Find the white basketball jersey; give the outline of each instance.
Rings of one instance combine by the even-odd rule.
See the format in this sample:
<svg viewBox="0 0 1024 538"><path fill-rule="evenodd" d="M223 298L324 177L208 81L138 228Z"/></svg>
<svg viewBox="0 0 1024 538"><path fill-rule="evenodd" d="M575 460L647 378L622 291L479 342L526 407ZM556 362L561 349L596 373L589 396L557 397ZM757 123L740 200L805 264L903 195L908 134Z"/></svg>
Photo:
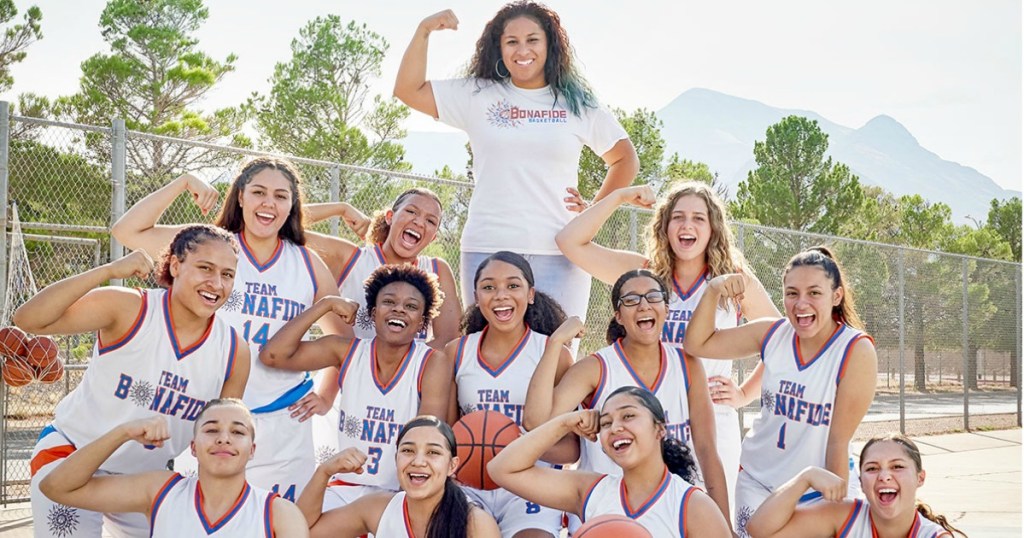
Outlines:
<svg viewBox="0 0 1024 538"><path fill-rule="evenodd" d="M417 416L420 403L422 376L426 365L434 351L425 345L413 342L391 380L380 380L376 373L376 341L355 339L352 344L340 368L338 383L340 388L339 398L340 416L338 426L339 452L349 447L355 447L369 455L363 474L345 473L335 475L335 479L352 484L377 486L393 490L399 489L395 464L397 437L405 423Z"/></svg>
<svg viewBox="0 0 1024 538"><path fill-rule="evenodd" d="M485 327L483 331L460 337L455 359L455 378L458 388L458 404L464 415L479 410L491 410L506 415L520 425L529 383L545 349L547 337L528 328L516 346L498 367L492 368L481 355L480 346L489 327Z"/></svg>
<svg viewBox="0 0 1024 538"><path fill-rule="evenodd" d="M150 518L151 536L155 538L190 536L214 536L218 538L248 538L261 537L270 538L274 536L272 525L272 503L279 494L266 490L253 487L246 483L233 507L216 521L206 516L203 507L203 495L197 476L186 478L176 473L162 487L153 501Z"/></svg>
<svg viewBox="0 0 1024 538"><path fill-rule="evenodd" d="M376 336L374 327L371 320L366 316L367 309L364 283L373 271L387 263L380 245L375 244L357 249L349 259L342 271L338 281L340 296L350 299L359 303L360 315L357 322L353 328L355 337L368 340ZM416 266L429 274L438 274L438 259L426 256L418 256ZM429 326L428 329L419 332L416 337L416 341L427 342L430 338Z"/></svg>
<svg viewBox="0 0 1024 538"><path fill-rule="evenodd" d="M839 538L871 538L878 535L871 520L868 502L857 498L843 527L837 536ZM940 525L926 518L915 512L915 519L906 538L935 538L952 536L949 532Z"/></svg>
<svg viewBox="0 0 1024 538"><path fill-rule="evenodd" d="M306 394L312 387L312 381L306 372L296 372L269 368L258 360L259 350L285 323L297 316L313 303L317 292L316 281L310 255L306 248L281 239L274 253L266 263L260 264L248 247L243 234L236 234L241 249L232 293L219 313L236 328L250 346L251 354L251 367L243 400L253 413L263 413L285 408Z"/></svg>
<svg viewBox="0 0 1024 538"><path fill-rule="evenodd" d="M594 483L584 499L583 508L584 522L602 515L620 515L628 517L639 523L655 537L686 536L686 506L696 488L678 476L670 473L666 467L660 484L651 497L635 508L629 505L625 484L620 477L605 475Z"/></svg>
<svg viewBox="0 0 1024 538"><path fill-rule="evenodd" d="M414 535L409 517L407 504L405 500L406 492L398 492L392 498L381 515L376 532L372 535L384 538L393 537L401 537L414 538Z"/></svg>
<svg viewBox="0 0 1024 538"><path fill-rule="evenodd" d="M235 331L218 316L212 317L205 334L195 343L179 342L170 320L170 291L161 289L140 290L143 301L138 316L128 333L115 342L103 342L97 337L92 358L80 384L58 404L55 410L54 427L78 448L88 444L122 423L159 414L167 416L170 438L162 447L146 447L134 442L124 444L101 466L102 470L117 473L136 473L167 468L165 464L189 446L195 419L208 401L219 397L224 383L231 375L235 353Z"/></svg>
<svg viewBox="0 0 1024 538"><path fill-rule="evenodd" d="M762 342L761 355L764 366L761 400L761 413L755 420L742 444L741 467L756 481L773 491L808 466L825 467L826 447L838 384L844 372L851 349L860 338L870 338L864 333L845 325L838 325L829 339L815 356L805 359L801 355L798 339L792 326L786 317L772 325Z"/></svg>
<svg viewBox="0 0 1024 538"><path fill-rule="evenodd" d="M667 431L669 435L686 443L693 449L690 437L690 416L688 406L688 393L690 378L682 350L661 343L661 365L658 376L653 385L647 386L639 379L621 345L621 340L594 353L601 366L601 379L590 401L582 404L588 408L600 410L610 393L623 386L633 386L646 388L652 392L662 404L667 416ZM578 468L604 474L621 475L621 469L603 452L600 443L581 439L581 458Z"/></svg>
<svg viewBox="0 0 1024 538"><path fill-rule="evenodd" d="M672 283L674 287L666 321L663 327L661 341L673 346L682 347L687 325L707 288L707 270L685 291L674 277ZM715 315L715 325L716 329L735 327L739 325L741 314L731 303L728 308L717 307ZM732 377L733 362L728 360L701 359L706 373L708 377L715 376Z"/></svg>

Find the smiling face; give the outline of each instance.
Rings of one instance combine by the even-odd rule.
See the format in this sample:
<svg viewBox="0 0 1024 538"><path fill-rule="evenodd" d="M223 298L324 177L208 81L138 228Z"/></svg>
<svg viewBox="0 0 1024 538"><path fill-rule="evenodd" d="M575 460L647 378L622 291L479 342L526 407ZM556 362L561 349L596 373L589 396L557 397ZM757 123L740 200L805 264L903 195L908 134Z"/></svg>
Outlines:
<svg viewBox="0 0 1024 538"><path fill-rule="evenodd" d="M873 516L877 519L892 519L915 510L916 490L924 484L925 472L917 469L915 463L900 443L893 441L880 441L871 445L862 457L860 478L862 489L866 496Z"/></svg>
<svg viewBox="0 0 1024 538"><path fill-rule="evenodd" d="M653 344L660 341L661 334L668 310L668 304L664 297L663 290L657 281L647 276L637 276L628 280L622 285L615 313L615 320L623 326L629 339L640 344ZM647 298L648 294L661 297L661 301L651 303ZM638 297L642 298L638 305L628 306L622 302L630 302Z"/></svg>
<svg viewBox="0 0 1024 538"><path fill-rule="evenodd" d="M498 330L507 331L521 330L528 306L534 299L535 291L530 285L522 271L516 266L500 260L492 260L480 270L475 289L476 300L482 314L490 326Z"/></svg>
<svg viewBox="0 0 1024 538"><path fill-rule="evenodd" d="M422 499L442 495L447 477L453 474L458 465L459 459L451 453L447 440L437 428L429 426L419 426L405 432L397 448L396 463L400 488L404 491L409 499Z"/></svg>
<svg viewBox="0 0 1024 538"><path fill-rule="evenodd" d="M265 168L255 174L239 194L239 199L246 233L254 237L261 238L277 237L279 232L289 217L294 201L292 184L281 171L270 168Z"/></svg>
<svg viewBox="0 0 1024 538"><path fill-rule="evenodd" d="M527 17L518 17L508 21L500 38L502 60L508 70L512 82L515 86L526 89L538 89L547 85L544 73L544 69L547 58L548 41L544 30L534 19Z"/></svg>
<svg viewBox="0 0 1024 538"><path fill-rule="evenodd" d="M602 408L600 418L600 441L603 451L618 465L624 469L631 469L655 456L660 457L661 451L661 440L667 434L664 425L656 423L650 411L634 396L627 394L617 394L607 400Z"/></svg>
<svg viewBox="0 0 1024 538"><path fill-rule="evenodd" d="M425 300L421 292L409 282L399 281L385 285L378 294L372 314L377 338L394 345L406 345L413 341L416 335L424 326L424 316Z"/></svg>
<svg viewBox="0 0 1024 538"><path fill-rule="evenodd" d="M207 318L213 315L226 301L232 290L238 257L231 245L219 239L208 239L194 246L192 251L187 251L183 260L179 260L176 256L170 256L170 273L173 278L171 296L174 301L182 305L198 317Z"/></svg>
<svg viewBox="0 0 1024 538"><path fill-rule="evenodd" d="M696 195L686 195L679 198L671 210L666 228L666 232L671 250L678 260L685 261L696 259L703 260L707 246L712 234L707 205L703 199Z"/></svg>
<svg viewBox="0 0 1024 538"><path fill-rule="evenodd" d="M839 305L843 296L842 288L832 289L832 281L822 268L815 266L798 266L790 269L784 279L784 303L786 314L799 337L805 339L823 335L827 337L834 330L836 323L832 316L833 307Z"/></svg>
<svg viewBox="0 0 1024 538"><path fill-rule="evenodd" d="M438 202L431 197L419 194L412 194L406 198L396 210L388 212L387 221L390 226L387 242L397 255L403 258L414 258L435 239L440 221L442 211Z"/></svg>
<svg viewBox="0 0 1024 538"><path fill-rule="evenodd" d="M224 477L244 473L246 465L252 458L255 450L253 425L249 414L239 405L218 405L203 412L198 421L191 447L192 453L198 460L200 469L213 476Z"/></svg>

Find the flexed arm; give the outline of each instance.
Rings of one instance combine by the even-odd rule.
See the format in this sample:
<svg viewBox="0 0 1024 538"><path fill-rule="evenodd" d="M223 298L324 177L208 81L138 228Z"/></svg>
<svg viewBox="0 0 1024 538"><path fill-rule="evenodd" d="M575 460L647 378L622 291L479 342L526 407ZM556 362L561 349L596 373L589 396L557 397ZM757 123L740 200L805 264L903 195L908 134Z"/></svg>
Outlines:
<svg viewBox="0 0 1024 538"><path fill-rule="evenodd" d="M427 56L429 37L432 32L445 29L456 30L459 22L453 11L445 10L425 18L419 25L403 56L396 79L394 90L394 96L413 109L437 118L438 112L430 83L426 79Z"/></svg>
<svg viewBox="0 0 1024 538"><path fill-rule="evenodd" d="M312 341L302 341L303 336L318 319L332 313L337 314L345 322L352 323L359 305L353 301L336 296L328 296L320 300L284 325L263 347L259 355L261 362L268 367L297 371L313 371L329 366L337 366L350 346L352 341L346 338L334 335L327 335Z"/></svg>
<svg viewBox="0 0 1024 538"><path fill-rule="evenodd" d="M161 225L157 224L163 214L179 195L187 192L205 216L215 206L219 198L218 191L196 176L186 173L145 197L130 208L113 226L111 230L112 235L125 246L133 250L142 249L155 258L171 242L175 234L186 225Z"/></svg>

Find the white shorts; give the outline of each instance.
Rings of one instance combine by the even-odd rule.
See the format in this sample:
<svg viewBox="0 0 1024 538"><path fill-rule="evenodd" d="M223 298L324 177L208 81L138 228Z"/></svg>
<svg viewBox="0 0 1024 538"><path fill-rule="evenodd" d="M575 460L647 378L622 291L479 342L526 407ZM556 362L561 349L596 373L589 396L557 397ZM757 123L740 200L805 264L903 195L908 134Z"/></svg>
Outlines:
<svg viewBox="0 0 1024 538"><path fill-rule="evenodd" d="M54 502L45 496L39 489L39 483L63 461L65 457L48 457L47 450L55 450L50 454L55 454L61 447L70 446L70 442L55 430L44 430L33 451L32 458L34 462L49 461L38 469L31 479L30 486L30 497L33 523L34 537L39 538L99 537L103 535L118 538L148 538L150 529L148 520L142 513L103 513L74 508ZM108 475L112 474L101 470L95 476Z"/></svg>
<svg viewBox="0 0 1024 538"><path fill-rule="evenodd" d="M562 523L562 512L527 501L501 488L493 490L483 490L461 486L470 502L478 505L492 515L498 523L502 536L512 536L523 530L534 529L547 532L554 536L559 536Z"/></svg>

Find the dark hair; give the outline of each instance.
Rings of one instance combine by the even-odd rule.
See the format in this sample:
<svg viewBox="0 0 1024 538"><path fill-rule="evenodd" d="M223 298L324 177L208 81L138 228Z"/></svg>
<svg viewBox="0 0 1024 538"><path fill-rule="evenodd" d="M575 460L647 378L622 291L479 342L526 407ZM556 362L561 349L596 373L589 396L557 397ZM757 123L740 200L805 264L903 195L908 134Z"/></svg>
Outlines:
<svg viewBox="0 0 1024 538"><path fill-rule="evenodd" d="M626 282L634 278L645 277L652 279L657 283L660 289L665 295L665 302L668 303L671 299L671 293L664 280L659 277L653 272L647 269L635 269L626 272L620 276L614 284L611 291L611 300L613 311L618 311L621 297L622 288ZM613 314L610 320L606 333L606 341L609 345L626 336L626 332L625 327L618 322Z"/></svg>
<svg viewBox="0 0 1024 538"><path fill-rule="evenodd" d="M397 282L404 282L413 286L424 297L423 318L423 325L420 329L425 329L438 314L445 295L441 290L437 277L415 266L408 264L389 264L379 267L371 273L364 283L366 306L366 312L361 314L360 324L372 325L373 313L376 306L376 300L381 290L388 285Z"/></svg>
<svg viewBox="0 0 1024 538"><path fill-rule="evenodd" d="M385 242L390 232L390 224L387 223L386 216L387 210L380 210L374 214L370 226L370 230L367 236L369 241L374 244L381 244ZM400 194L395 200L390 210L393 212L397 211L403 204L405 200L414 195L421 195L432 199L436 202L443 212L443 205L438 195L429 189L416 187L409 189Z"/></svg>
<svg viewBox="0 0 1024 538"><path fill-rule="evenodd" d="M214 224L234 233L238 233L244 230L244 223L243 212L239 202L239 197L241 193L256 174L267 169L276 170L282 173L289 181L292 197L292 204L288 217L278 232L278 236L286 239L298 245L305 245L305 236L304 232L301 187L301 176L297 168L291 162L284 159L273 157L257 157L245 164L238 175L232 183L225 197L225 201Z"/></svg>
<svg viewBox="0 0 1024 538"><path fill-rule="evenodd" d="M697 476L696 464L690 448L680 440L666 434L661 441L661 455L665 464L670 472L682 478L692 484ZM605 401L605 406L612 397L623 394L636 398L642 406L650 412L655 424L666 425L666 416L663 406L656 396L648 390L635 386L623 386L613 391Z"/></svg>
<svg viewBox="0 0 1024 538"><path fill-rule="evenodd" d="M524 323L533 331L549 336L565 321L566 315L563 309L552 297L541 291L535 290L534 301L528 305L524 314ZM519 269L531 289L535 288L535 281L531 266L525 258L518 254L508 251L499 251L485 258L476 269L473 282L475 288L481 277L482 270L493 261L500 261L514 266ZM489 324L477 304L473 304L466 312L461 323L462 334L469 334L481 331Z"/></svg>
<svg viewBox="0 0 1024 538"><path fill-rule="evenodd" d="M199 246L211 240L218 240L227 243L232 249L236 255L239 251L239 247L234 237L222 228L207 224L196 224L187 226L178 231L170 243L161 253L158 268L155 275L157 284L168 289L173 285L174 279L170 269L172 257L183 263L187 255L192 252Z"/></svg>
<svg viewBox="0 0 1024 538"><path fill-rule="evenodd" d="M243 410L248 422L247 426L250 430L251 438L255 440L255 431L254 418L251 412L241 399L235 398L217 398L207 402L194 421L193 428L193 437L201 425L201 418L212 408L224 406L234 406Z"/></svg>
<svg viewBox="0 0 1024 538"><path fill-rule="evenodd" d="M503 64L501 50L501 37L509 21L522 17L529 18L538 24L545 32L547 44L546 61L544 67L545 82L549 85L557 103L559 97L564 98L566 107L577 117L583 107L596 108L597 101L593 91L586 80L573 64L575 54L558 14L543 4L526 1L517 1L504 5L486 25L476 45L476 52L466 70L467 75L474 78L504 83L508 75L507 67ZM499 65L505 70L504 77L498 72Z"/></svg>
<svg viewBox="0 0 1024 538"><path fill-rule="evenodd" d="M871 438L864 445L860 454L860 461L862 466L869 448L880 442L892 442L898 444L904 452L914 463L915 471L919 472L923 470L921 453L919 448L911 439L900 433L890 433ZM942 526L947 532L959 534L966 538L966 533L952 526L945 516L934 513L930 506L917 499L915 509L924 517Z"/></svg>
<svg viewBox="0 0 1024 538"><path fill-rule="evenodd" d="M434 510L427 525L426 538L446 538L454 536L463 537L467 536L471 507L465 494L452 477L448 476L445 482L443 495L438 505ZM439 431L445 439L452 457L456 456L456 441L454 433L450 426L433 415L421 415L411 420L404 425L398 436L396 445L400 445L405 435L411 430L418 427L432 427Z"/></svg>
<svg viewBox="0 0 1024 538"><path fill-rule="evenodd" d="M856 312L853 291L846 281L842 268L831 250L824 246L815 246L795 255L788 263L783 274L783 279L794 267L809 266L818 267L823 270L832 282L832 289L834 290L841 287L844 291L843 297L838 305L834 306L832 310L832 316L837 321L858 329L863 329L863 323Z"/></svg>

